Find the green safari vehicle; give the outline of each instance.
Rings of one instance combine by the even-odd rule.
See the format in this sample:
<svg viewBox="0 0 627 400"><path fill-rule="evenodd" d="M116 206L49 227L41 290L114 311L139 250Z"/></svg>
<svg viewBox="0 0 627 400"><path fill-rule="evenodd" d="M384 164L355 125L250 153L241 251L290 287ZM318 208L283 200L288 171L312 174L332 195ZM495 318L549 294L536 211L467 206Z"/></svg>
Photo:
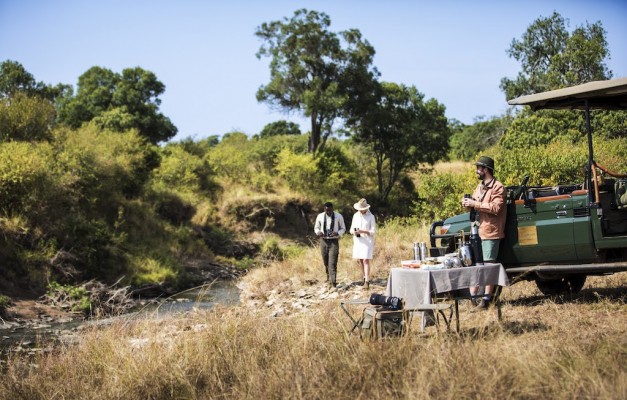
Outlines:
<svg viewBox="0 0 627 400"><path fill-rule="evenodd" d="M584 110L586 118L589 156L582 183L538 187L528 186L528 176L524 176L520 185L507 187L507 207L506 236L501 243L498 260L503 264L511 280L534 280L541 292L547 295L579 292L583 286L588 275L603 275L627 270L627 175L611 172L595 162L590 127L590 109L627 110L627 78L597 81L562 89L517 98L509 101L509 105L529 105L533 110L544 109L569 109ZM470 228L469 212L432 223L430 230L430 243L433 255L454 252L459 247L463 231L466 238ZM597 170L604 171L603 180Z"/></svg>

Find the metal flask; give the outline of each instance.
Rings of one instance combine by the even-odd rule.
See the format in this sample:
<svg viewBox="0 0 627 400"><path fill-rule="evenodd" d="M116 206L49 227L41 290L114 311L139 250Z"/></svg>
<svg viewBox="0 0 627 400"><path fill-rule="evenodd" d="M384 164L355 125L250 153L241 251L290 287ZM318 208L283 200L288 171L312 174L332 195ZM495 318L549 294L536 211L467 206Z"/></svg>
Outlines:
<svg viewBox="0 0 627 400"><path fill-rule="evenodd" d="M471 225L471 229L470 242L472 247L474 259L476 265L484 265L483 254L482 248L481 239L478 232L478 225L475 221Z"/></svg>
<svg viewBox="0 0 627 400"><path fill-rule="evenodd" d="M469 266L473 265L472 249L470 243L466 242L465 239L465 234L463 230L462 232L461 243L459 249L459 257L464 266Z"/></svg>
<svg viewBox="0 0 627 400"><path fill-rule="evenodd" d="M421 242L420 244L420 248L421 260L424 260L429 257L429 255L426 242Z"/></svg>

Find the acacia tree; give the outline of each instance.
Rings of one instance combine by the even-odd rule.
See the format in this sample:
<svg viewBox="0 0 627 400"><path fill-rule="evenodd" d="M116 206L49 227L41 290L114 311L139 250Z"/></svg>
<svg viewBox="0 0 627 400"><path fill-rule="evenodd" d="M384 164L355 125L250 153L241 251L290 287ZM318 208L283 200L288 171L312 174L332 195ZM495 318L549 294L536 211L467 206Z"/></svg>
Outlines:
<svg viewBox="0 0 627 400"><path fill-rule="evenodd" d="M60 121L72 127L77 128L85 122L93 121L98 125L105 128L122 131L134 128L138 129L139 133L153 144L170 139L177 133L177 129L168 118L158 111L161 100L157 97L165 91L165 86L157 78L155 74L139 67L124 69L120 75L108 69L100 67L92 67L79 77L77 94L61 103L59 114Z"/></svg>
<svg viewBox="0 0 627 400"><path fill-rule="evenodd" d="M265 125L259 134L261 138L280 135L301 135L300 127L296 123L283 120L279 120Z"/></svg>
<svg viewBox="0 0 627 400"><path fill-rule="evenodd" d="M69 86L60 84L53 86L36 81L32 74L27 71L21 64L15 61L7 60L0 64L0 141L20 140L25 141L44 140L50 138L50 134L55 122L56 115L54 101L71 91Z"/></svg>
<svg viewBox="0 0 627 400"><path fill-rule="evenodd" d="M513 39L507 54L521 63L522 70L515 79L502 78L500 87L505 93L508 100L519 96L557 89L596 80L603 80L611 78L612 74L605 65L604 60L609 57L605 32L600 21L593 24L578 27L570 34L567 30L567 21L559 13L554 12L551 17L537 19L531 24L523 35L521 40Z"/></svg>
<svg viewBox="0 0 627 400"><path fill-rule="evenodd" d="M514 81L503 77L500 87L509 99L523 95L552 90L597 80L611 79L612 73L604 63L609 56L608 46L601 22L578 27L571 34L566 30L567 22L560 14L554 12L550 18L540 18L534 21L523 35L521 40L514 39L507 53L521 63L522 70ZM499 143L506 149L547 145L561 138L574 142L585 140L586 136L583 130L583 116L558 110L541 110L532 113L528 110L523 110L507 127L507 132L499 139ZM595 134L607 138L627 138L627 112L621 111L594 110L592 121Z"/></svg>
<svg viewBox="0 0 627 400"><path fill-rule="evenodd" d="M450 133L445 115L445 107L433 99L423 102L424 96L415 87L383 82L380 86L378 99L358 118L351 120L355 131L354 140L371 148L375 156L379 196L384 203L392 189L404 171L425 162L432 163L445 156L448 150L448 141Z"/></svg>
<svg viewBox="0 0 627 400"><path fill-rule="evenodd" d="M293 18L261 24L254 33L264 42L257 54L258 58L266 56L271 58L270 65L270 82L257 91L257 101L266 102L284 112L300 112L311 120L311 128L308 151L314 153L323 147L327 139L332 133L333 124L341 115L348 96L345 82L358 71L362 71L362 75L377 76L378 72L371 65L375 50L367 41L362 39L360 32L354 29L337 33L329 31L331 20L327 14L303 9L295 11Z"/></svg>

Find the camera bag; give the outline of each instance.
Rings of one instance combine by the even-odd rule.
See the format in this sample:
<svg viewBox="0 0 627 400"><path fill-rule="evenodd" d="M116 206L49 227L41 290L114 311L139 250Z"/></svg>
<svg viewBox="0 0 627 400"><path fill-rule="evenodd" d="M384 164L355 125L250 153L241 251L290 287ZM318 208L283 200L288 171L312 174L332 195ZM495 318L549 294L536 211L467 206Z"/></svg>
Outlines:
<svg viewBox="0 0 627 400"><path fill-rule="evenodd" d="M360 336L362 339L377 340L392 337L398 337L403 336L407 332L409 321L409 312L405 310L392 309L391 307L379 306L369 306L364 309L360 329Z"/></svg>

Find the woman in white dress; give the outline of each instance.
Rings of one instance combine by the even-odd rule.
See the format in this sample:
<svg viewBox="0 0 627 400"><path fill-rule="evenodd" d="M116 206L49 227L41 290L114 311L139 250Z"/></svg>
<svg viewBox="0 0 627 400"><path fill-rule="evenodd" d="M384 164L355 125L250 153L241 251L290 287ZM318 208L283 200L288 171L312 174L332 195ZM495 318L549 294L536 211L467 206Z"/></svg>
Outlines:
<svg viewBox="0 0 627 400"><path fill-rule="evenodd" d="M353 217L350 232L353 236L353 258L357 259L362 271L364 282L364 288L369 289L370 260L373 258L374 240L374 236L376 228L376 223L374 215L369 211L370 205L363 198L353 205L357 211Z"/></svg>

